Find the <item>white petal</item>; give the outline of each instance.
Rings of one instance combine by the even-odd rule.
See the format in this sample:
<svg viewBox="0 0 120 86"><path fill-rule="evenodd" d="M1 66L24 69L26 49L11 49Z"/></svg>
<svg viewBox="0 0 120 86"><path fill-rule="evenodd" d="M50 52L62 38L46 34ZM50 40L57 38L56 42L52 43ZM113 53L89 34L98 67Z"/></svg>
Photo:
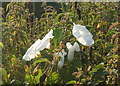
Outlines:
<svg viewBox="0 0 120 86"><path fill-rule="evenodd" d="M61 68L64 64L64 56L67 54L64 50L63 48L62 51L58 53L53 53L60 56L61 58L59 62L58 60L58 67Z"/></svg>
<svg viewBox="0 0 120 86"><path fill-rule="evenodd" d="M80 50L80 48L77 42L74 43L75 51L79 52Z"/></svg>
<svg viewBox="0 0 120 86"><path fill-rule="evenodd" d="M62 59L64 62L64 55L60 52L59 51L59 55Z"/></svg>
<svg viewBox="0 0 120 86"><path fill-rule="evenodd" d="M67 45L68 51L68 59L69 61L73 60L74 55L75 47L70 44L72 43L67 42L66 47Z"/></svg>
<svg viewBox="0 0 120 86"><path fill-rule="evenodd" d="M77 40L82 44L86 46L92 46L90 45L94 44L94 40L90 37L79 37Z"/></svg>
<svg viewBox="0 0 120 86"><path fill-rule="evenodd" d="M39 38L33 45L34 47L38 47L38 46L41 42L41 40Z"/></svg>
<svg viewBox="0 0 120 86"><path fill-rule="evenodd" d="M68 60L71 61L73 60L74 56L74 50L73 52L72 48L68 50Z"/></svg>
<svg viewBox="0 0 120 86"><path fill-rule="evenodd" d="M48 49L50 49L50 41L46 47Z"/></svg>
<svg viewBox="0 0 120 86"><path fill-rule="evenodd" d="M23 57L24 60L29 61L34 58L35 58L35 55L36 57L38 53L39 55L39 51L36 51L36 47L38 47L38 46L41 42L41 40L39 39L29 48L28 49Z"/></svg>
<svg viewBox="0 0 120 86"><path fill-rule="evenodd" d="M77 31L78 31L80 35L87 34L91 37L93 37L91 33L89 32L85 26L81 25L79 25L75 24L73 27L73 29L77 29Z"/></svg>
<svg viewBox="0 0 120 86"><path fill-rule="evenodd" d="M72 31L73 35L77 38L81 36L79 32L79 29L74 26Z"/></svg>
<svg viewBox="0 0 120 86"><path fill-rule="evenodd" d="M91 33L89 32L85 26L74 24L73 28L73 32L72 30L74 36L75 36L80 43L86 46L92 46L90 45L94 44L94 40L91 38L93 37Z"/></svg>
<svg viewBox="0 0 120 86"><path fill-rule="evenodd" d="M37 48L38 51L40 51L46 48L50 48L50 38L51 38L55 37L51 34L53 34L53 30L51 29L49 33L47 34L46 35L42 40L41 43Z"/></svg>
<svg viewBox="0 0 120 86"><path fill-rule="evenodd" d="M64 56L67 54L64 50L63 48L62 51L62 52Z"/></svg>
<svg viewBox="0 0 120 86"><path fill-rule="evenodd" d="M53 34L53 30L51 29L46 35L43 39L49 38L53 38L54 37Z"/></svg>
<svg viewBox="0 0 120 86"><path fill-rule="evenodd" d="M60 60L58 63L58 67L61 68L63 67L64 63L64 61Z"/></svg>
<svg viewBox="0 0 120 86"><path fill-rule="evenodd" d="M37 47L37 50L40 51L46 48L48 48L48 47L50 43L50 39L44 39L46 40L42 40L41 44Z"/></svg>
<svg viewBox="0 0 120 86"><path fill-rule="evenodd" d="M67 42L66 45L68 49L72 47L71 43Z"/></svg>
<svg viewBox="0 0 120 86"><path fill-rule="evenodd" d="M57 54L63 59L60 60L64 61L64 58L67 53L64 51L64 49L62 49L62 51Z"/></svg>

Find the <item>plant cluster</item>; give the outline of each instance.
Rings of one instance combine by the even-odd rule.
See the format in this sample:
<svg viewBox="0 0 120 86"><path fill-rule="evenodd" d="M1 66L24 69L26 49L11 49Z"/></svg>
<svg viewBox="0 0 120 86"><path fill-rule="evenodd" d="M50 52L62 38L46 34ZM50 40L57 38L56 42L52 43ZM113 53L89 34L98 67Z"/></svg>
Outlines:
<svg viewBox="0 0 120 86"><path fill-rule="evenodd" d="M2 63L0 64L3 68L0 68L0 73L2 73L2 81L0 81L0 84L10 84L14 85L16 84L31 85L29 84L36 85L41 85L41 84L45 85L49 84L49 85L53 86L53 84L66 85L71 84L76 85L118 85L120 84L118 79L119 75L120 58L119 57L119 49L120 25L118 21L119 17L118 16L118 3L112 2L108 3L108 2L95 3L87 2L74 2L64 3L60 2L58 3L61 7L59 13L53 6L49 6L46 2L42 2L41 7L45 10L40 16L40 18L37 18L35 13L30 11L29 7L28 9L29 2L12 2L7 4L6 8L2 8L2 24L1 22L2 30L2 41L0 42L0 46L2 49ZM79 26L84 24L84 30L79 32ZM80 34L84 32L89 34ZM87 29L85 31L85 25ZM78 28L76 27L79 23ZM53 3L55 6L54 2Z"/></svg>

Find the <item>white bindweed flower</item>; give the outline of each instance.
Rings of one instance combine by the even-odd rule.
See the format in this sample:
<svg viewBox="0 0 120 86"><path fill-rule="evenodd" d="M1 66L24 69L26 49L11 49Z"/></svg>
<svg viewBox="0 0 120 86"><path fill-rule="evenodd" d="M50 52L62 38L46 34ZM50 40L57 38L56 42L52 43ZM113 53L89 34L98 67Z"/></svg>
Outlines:
<svg viewBox="0 0 120 86"><path fill-rule="evenodd" d="M55 37L51 34L53 34L53 30L51 29L49 33L47 34L46 35L42 40L38 39L27 51L23 57L23 58L25 61L29 61L34 58L39 54L40 54L40 51L46 48L50 48L50 38L51 38Z"/></svg>
<svg viewBox="0 0 120 86"><path fill-rule="evenodd" d="M41 41L41 42L37 48L38 51L40 51L46 48L50 48L50 38L51 38L55 37L53 36L53 32L52 28L48 34L46 34L46 35Z"/></svg>
<svg viewBox="0 0 120 86"><path fill-rule="evenodd" d="M68 60L71 61L73 60L74 56L74 51L75 51L79 52L80 50L78 43L75 42L73 46L72 47L71 43L67 42L66 45L68 49Z"/></svg>
<svg viewBox="0 0 120 86"><path fill-rule="evenodd" d="M80 50L79 46L77 42L75 42L73 46L74 46L76 52L79 52Z"/></svg>
<svg viewBox="0 0 120 86"><path fill-rule="evenodd" d="M64 63L64 56L67 54L64 50L63 48L62 51L58 53L57 53L61 58L58 62L58 67L61 68L63 67Z"/></svg>
<svg viewBox="0 0 120 86"><path fill-rule="evenodd" d="M64 63L64 61L60 60L58 63L58 67L61 68L63 67Z"/></svg>
<svg viewBox="0 0 120 86"><path fill-rule="evenodd" d="M73 25L73 29L72 32L73 34L77 39L80 43L86 46L90 46L95 43L94 42L94 41L92 37L93 37L91 33L89 32L85 26L80 25L73 23L74 27Z"/></svg>
<svg viewBox="0 0 120 86"><path fill-rule="evenodd" d="M29 61L34 58L39 54L40 54L40 52L36 50L36 49L41 42L41 40L39 38L27 51L23 57L23 58L25 61Z"/></svg>

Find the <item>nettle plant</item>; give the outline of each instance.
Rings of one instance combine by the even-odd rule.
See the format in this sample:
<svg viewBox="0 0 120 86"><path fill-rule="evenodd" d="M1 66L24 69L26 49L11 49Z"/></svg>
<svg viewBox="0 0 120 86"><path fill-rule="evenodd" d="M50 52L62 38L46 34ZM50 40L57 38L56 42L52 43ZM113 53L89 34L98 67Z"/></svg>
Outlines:
<svg viewBox="0 0 120 86"><path fill-rule="evenodd" d="M116 79L117 71L115 74L112 69L116 69L114 66L111 68L112 61L115 57L116 64L118 56L111 50L115 50L115 45L118 45L115 38L117 35L113 37L115 39L111 39L112 35L116 33L118 28L116 26L112 27L111 23L107 21L105 17L103 17L102 13L105 13L108 18L110 18L112 22L116 22L110 14L116 13L114 15L115 18L117 14L115 8L116 5L111 4L109 8L109 3L59 3L61 6L61 12L57 12L54 7L50 6L48 7L46 3L42 3L41 7L42 6L45 12L41 14L40 18L35 18L35 14L30 12L30 11L27 7L27 3L15 3L13 2L8 4L5 10L7 12L6 15L3 15L3 20L2 25L3 31L2 35L4 48L3 49L3 78L3 83L18 84L45 84L43 85L50 84L79 84L79 85L83 84L90 85L88 84L97 85L100 83L110 83L113 76L115 81ZM112 10L110 11L104 8L107 7ZM99 8L103 10L99 12ZM110 29L108 29L110 25Z"/></svg>
<svg viewBox="0 0 120 86"><path fill-rule="evenodd" d="M23 60L28 61L29 61L35 58L35 57L39 59L35 60L34 64L35 64L39 63L35 69L34 69L33 73L37 72L38 67L40 64L40 62L44 62L44 61L46 62L47 61L50 66L48 67L56 67L56 64L58 64L58 69L61 69L63 67L64 63L65 56L67 56L69 61L72 61L74 58L74 53L75 51L80 52L80 48L78 43L76 41L72 47L72 44L69 42L66 43L67 48L68 49L62 48L58 51L55 50L54 46L56 42L57 41L54 41L55 40L56 40L58 39L54 39L55 38L53 37L57 38L57 34L63 33L60 30L59 33L57 29L53 29L53 30L51 29L45 36L42 40L38 39L27 51L23 57ZM87 46L92 46L90 45L94 44L94 40L91 38L93 37L91 33L87 30L85 26L75 24L76 23L72 23L74 24L72 32L72 33L81 44ZM48 51L46 52L50 53L51 56L52 54L52 61L50 61L46 58L43 58L45 54L42 55L39 51L44 52L44 49L48 49ZM53 40L53 42L53 44L50 43L50 39L53 39L52 42ZM65 50L64 52L64 49L67 50L66 52ZM53 52L48 52L51 51ZM67 52L68 50L68 54L67 53ZM39 75L39 77L38 80L40 77ZM66 65L68 65L67 63Z"/></svg>
<svg viewBox="0 0 120 86"><path fill-rule="evenodd" d="M49 33L48 32L42 40L38 39L27 51L23 57L23 58L25 61L29 61L34 58L38 56L36 55L40 55L40 51L44 50L45 48L50 49L50 44L51 46L50 39L53 38L54 38L53 33L55 34L57 33L53 32L52 28ZM74 23L73 32L72 30L73 34L77 39L80 43L86 46L92 46L90 45L94 44L94 40L91 38L93 37L91 33L87 30L85 26L80 25L76 25L74 22L73 25ZM75 42L73 46L72 47L71 43L67 42L66 46L67 46L69 52L68 57L69 60L72 60L74 56L74 51L76 50L78 52L80 51L78 43ZM67 54L64 52L65 51L61 49L62 51L61 53L63 53L63 56L62 54L59 56L63 57L62 59L64 59L64 56L65 55Z"/></svg>

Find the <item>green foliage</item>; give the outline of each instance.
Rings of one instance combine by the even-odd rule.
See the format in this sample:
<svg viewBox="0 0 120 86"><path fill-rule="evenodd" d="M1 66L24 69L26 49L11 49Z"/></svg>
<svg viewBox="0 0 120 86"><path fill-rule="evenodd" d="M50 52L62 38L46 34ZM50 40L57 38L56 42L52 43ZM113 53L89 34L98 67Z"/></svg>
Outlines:
<svg viewBox="0 0 120 86"><path fill-rule="evenodd" d="M39 58L41 59L37 60L32 64L36 65L38 63L45 62L49 63L49 59L48 61L46 58Z"/></svg>
<svg viewBox="0 0 120 86"><path fill-rule="evenodd" d="M12 2L7 4L6 8L3 8L2 19L3 21L1 25L2 27L2 40L0 43L0 48L2 48L2 64L2 68L0 68L0 74L2 74L3 81L0 84L10 84L14 85L18 84L23 85L31 85L40 84L40 83L44 85L49 84L52 86L54 84L61 84L66 85L73 84L84 85L82 84L95 86L96 85L101 85L102 83L111 85L115 84L119 84L118 78L118 67L120 59L119 56L119 40L120 32L119 34L118 12L118 6L117 8L118 3L113 2L109 3L101 2L103 3L79 2L81 3L76 2L62 3L61 2L57 3L49 3L41 2L39 6L35 5L38 9L33 9L31 4L39 4L35 3L21 2L21 3L16 2ZM75 52L74 58L70 63L68 60L66 54L63 67L60 69L58 69L57 64L58 64L59 56L53 54L59 52L63 49L67 52L66 43L69 42L73 43L78 41L72 34L73 22L82 25L86 26L89 31L93 34L93 38L96 42L90 47L86 47L79 43L80 47L80 52ZM45 49L39 52L42 54L39 57L27 62L23 61L22 58L28 48L38 39L44 38L45 34L49 32L52 28L54 37L54 38L50 40L51 44L49 49Z"/></svg>
<svg viewBox="0 0 120 86"><path fill-rule="evenodd" d="M29 84L38 84L39 82L39 80L42 75L42 70L40 68L35 75L35 76L32 74L26 74L25 77L25 81Z"/></svg>
<svg viewBox="0 0 120 86"><path fill-rule="evenodd" d="M4 46L2 42L0 42L0 48L3 48Z"/></svg>
<svg viewBox="0 0 120 86"><path fill-rule="evenodd" d="M4 81L0 81L0 84L4 84L7 83L8 79L7 78L7 71L5 69L1 68L0 69L0 74L2 74L2 80Z"/></svg>
<svg viewBox="0 0 120 86"><path fill-rule="evenodd" d="M60 28L56 29L58 28L54 28L54 33L53 31L54 39L53 40L56 48L64 36L63 31L63 29L62 28L58 29Z"/></svg>
<svg viewBox="0 0 120 86"><path fill-rule="evenodd" d="M67 84L76 84L76 82L77 81L73 80L66 83Z"/></svg>
<svg viewBox="0 0 120 86"><path fill-rule="evenodd" d="M25 77L25 81L30 84L33 84L34 82L34 76L33 76L30 74L26 74Z"/></svg>
<svg viewBox="0 0 120 86"><path fill-rule="evenodd" d="M100 63L102 64L99 64L94 67L93 68L89 73L91 74L98 71L100 69L104 66L104 63Z"/></svg>
<svg viewBox="0 0 120 86"><path fill-rule="evenodd" d="M47 79L46 85L47 84L51 84L49 85L56 84L58 82L59 74L57 72L53 72Z"/></svg>

